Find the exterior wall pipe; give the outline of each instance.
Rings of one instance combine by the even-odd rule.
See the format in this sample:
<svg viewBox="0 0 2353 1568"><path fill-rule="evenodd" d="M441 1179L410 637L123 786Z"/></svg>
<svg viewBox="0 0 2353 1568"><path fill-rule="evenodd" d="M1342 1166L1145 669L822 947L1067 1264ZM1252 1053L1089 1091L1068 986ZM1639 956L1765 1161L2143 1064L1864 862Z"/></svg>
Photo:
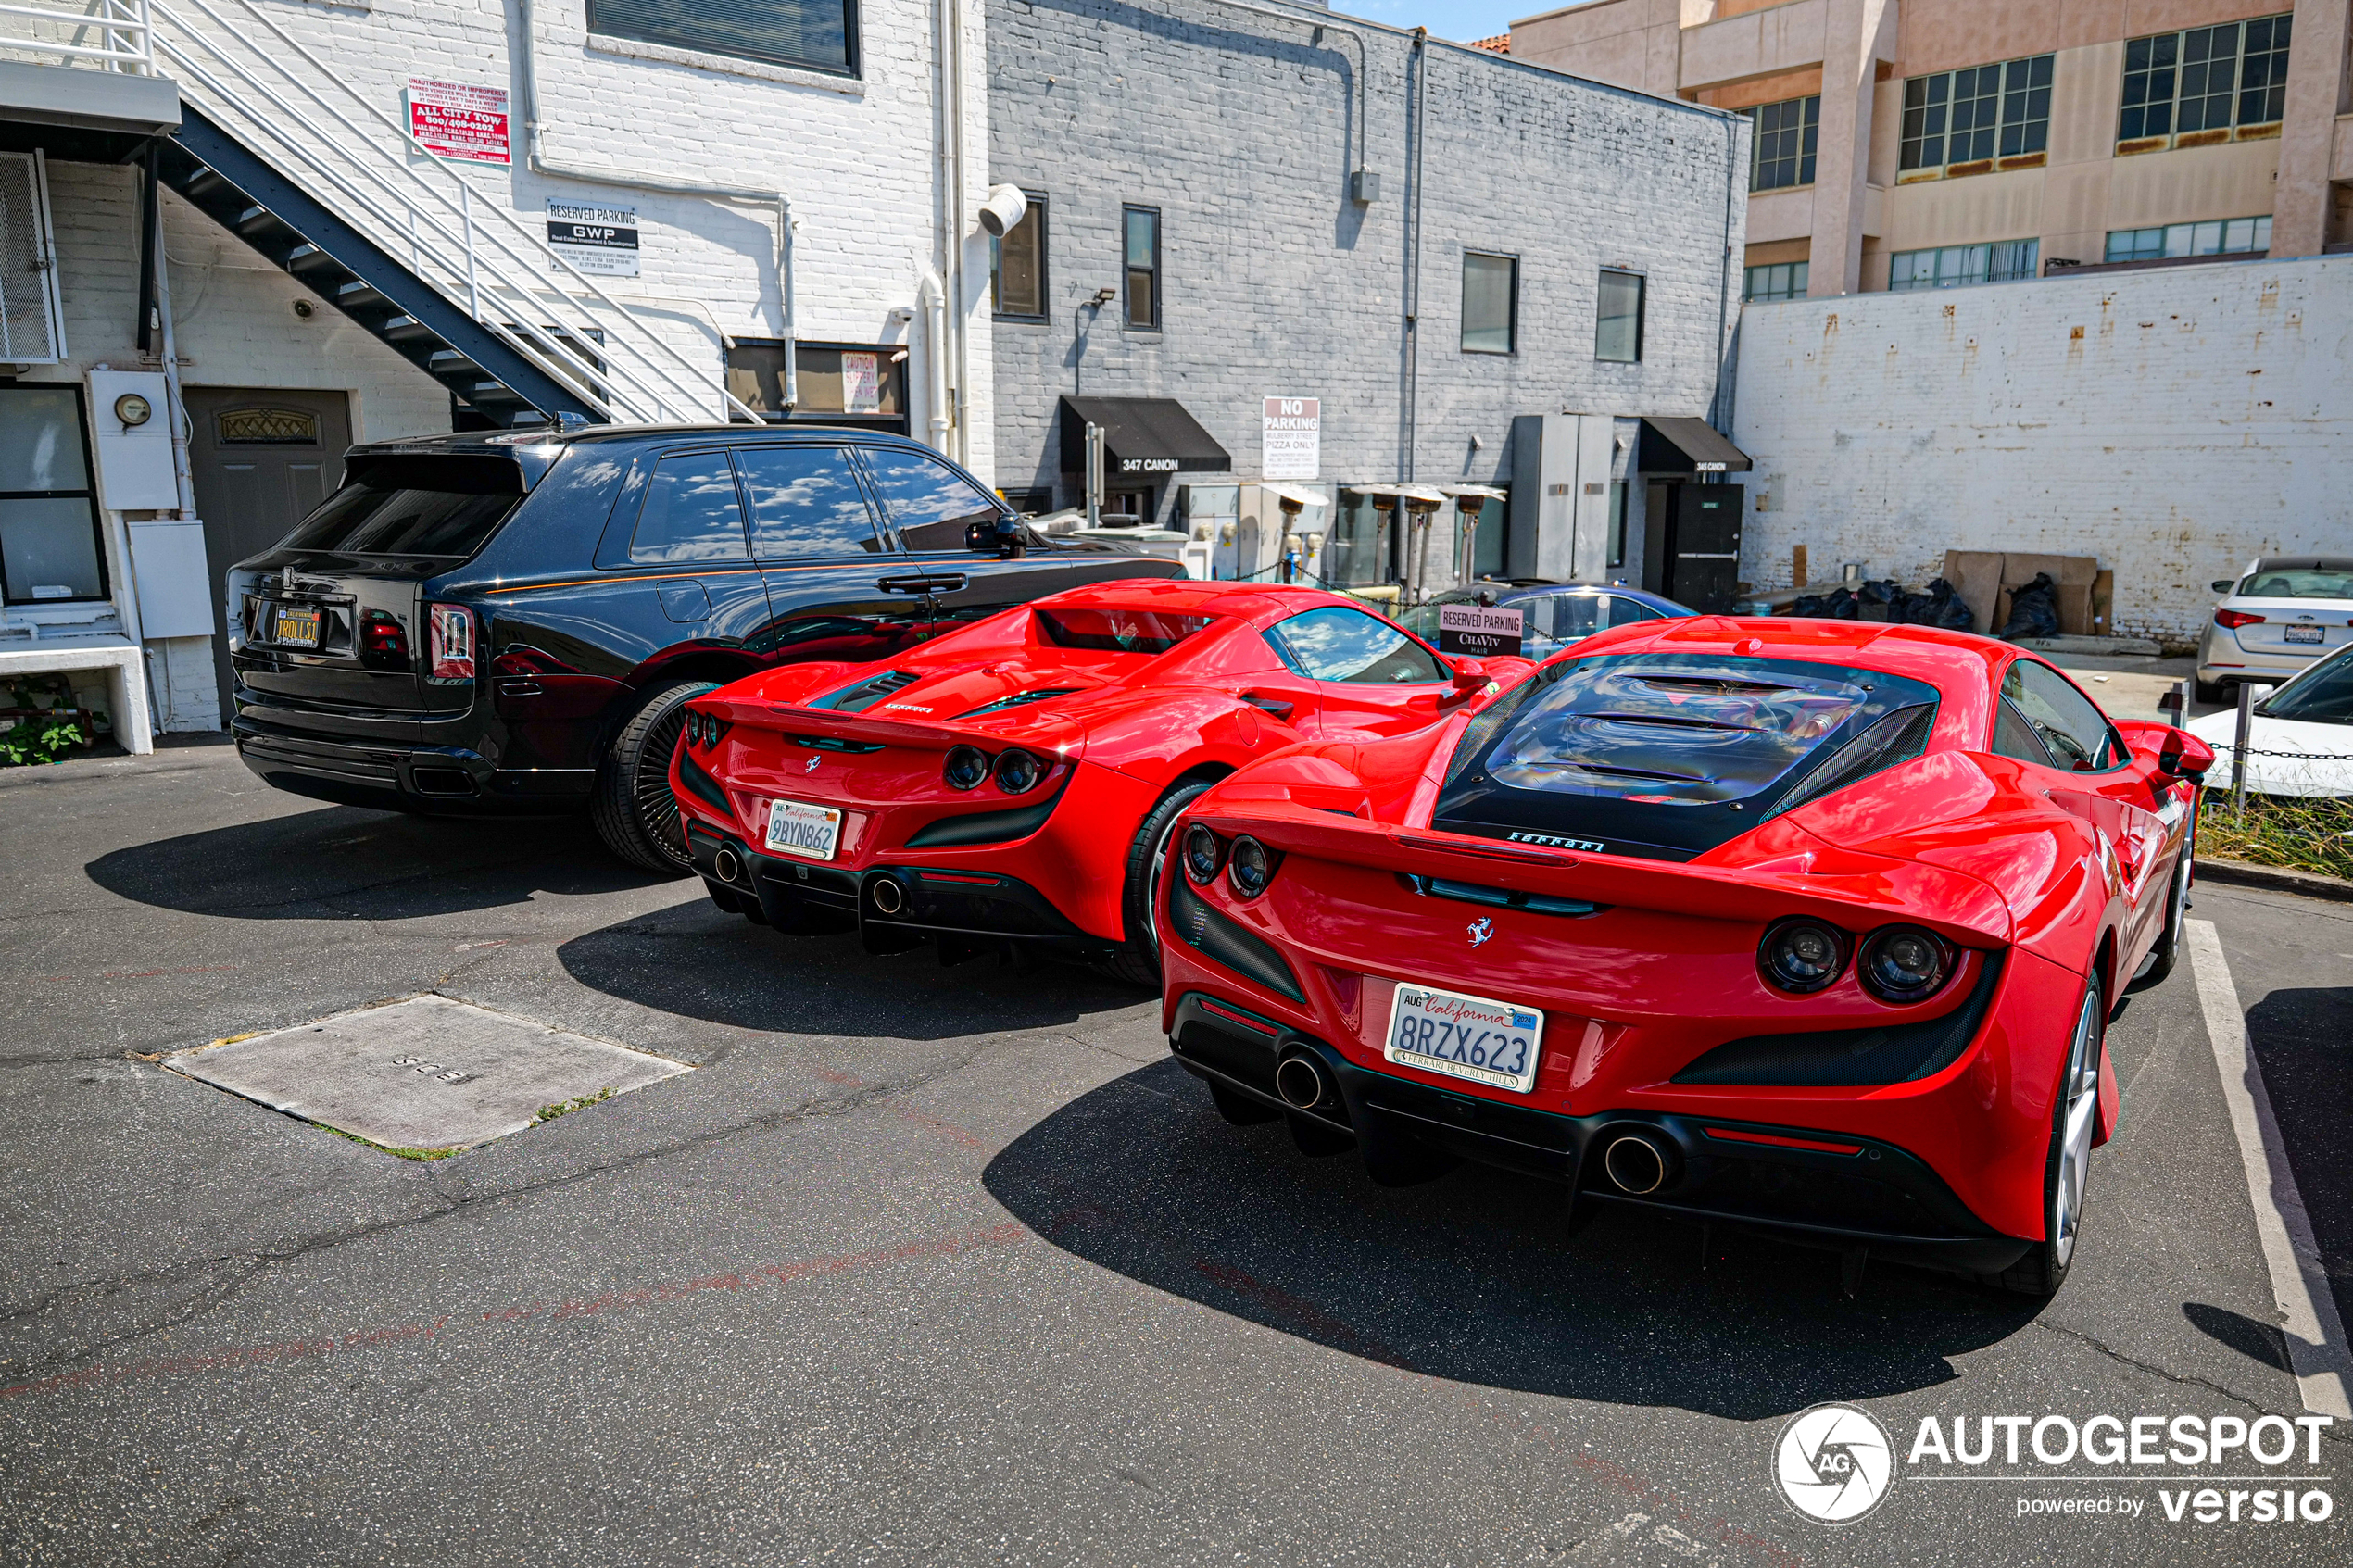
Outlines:
<svg viewBox="0 0 2353 1568"><path fill-rule="evenodd" d="M944 286L938 273L926 264L922 269L917 299L926 314L926 370L928 419L932 447L945 455L949 455L950 423L949 414L947 302Z"/></svg>

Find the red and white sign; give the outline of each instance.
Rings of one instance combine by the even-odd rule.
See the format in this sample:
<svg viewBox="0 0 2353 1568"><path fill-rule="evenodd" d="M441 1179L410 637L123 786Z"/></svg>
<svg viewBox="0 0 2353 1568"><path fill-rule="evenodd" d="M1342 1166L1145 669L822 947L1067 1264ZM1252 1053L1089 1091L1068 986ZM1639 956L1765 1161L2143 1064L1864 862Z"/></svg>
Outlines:
<svg viewBox="0 0 2353 1568"><path fill-rule="evenodd" d="M510 96L506 89L448 82L413 77L408 81L407 96L410 135L428 151L446 157L506 166L510 164Z"/></svg>

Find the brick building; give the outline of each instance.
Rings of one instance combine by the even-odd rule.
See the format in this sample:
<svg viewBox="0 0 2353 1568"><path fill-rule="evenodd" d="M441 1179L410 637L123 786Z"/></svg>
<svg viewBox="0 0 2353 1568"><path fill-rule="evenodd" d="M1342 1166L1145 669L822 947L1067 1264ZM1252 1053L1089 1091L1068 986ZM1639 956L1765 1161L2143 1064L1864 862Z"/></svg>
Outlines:
<svg viewBox="0 0 2353 1568"><path fill-rule="evenodd" d="M1254 480L1303 483L1327 502L1303 514L1302 532L1322 537L1321 575L1352 584L1406 576L1401 537L1361 486L1485 484L1512 492L1482 517L1471 546L1484 570L1593 581L1661 576L1670 495L1718 453L1704 424L1724 390L1723 352L1738 301L1748 126L1745 116L1573 79L1505 57L1316 9L1218 0L988 0L991 179L1022 186L1032 211L999 246L992 293L999 484L1035 510L1081 500L1086 421L1108 432L1104 509L1183 532L1221 576L1269 570L1276 525ZM1463 570L1441 541L1430 581Z"/></svg>

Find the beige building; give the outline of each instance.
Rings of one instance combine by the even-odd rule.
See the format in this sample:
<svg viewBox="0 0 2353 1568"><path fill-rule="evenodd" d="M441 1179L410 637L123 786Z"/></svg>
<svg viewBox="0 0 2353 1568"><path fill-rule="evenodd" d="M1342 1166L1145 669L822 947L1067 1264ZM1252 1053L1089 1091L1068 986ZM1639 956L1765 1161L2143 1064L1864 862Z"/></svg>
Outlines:
<svg viewBox="0 0 2353 1568"><path fill-rule="evenodd" d="M1515 58L1594 79L1752 114L1755 122L1746 247L1746 297L1761 300L2051 276L2079 267L2143 267L2243 255L2289 257L2353 249L2353 91L2348 82L2348 0L1592 0L1513 23L1508 48Z"/></svg>

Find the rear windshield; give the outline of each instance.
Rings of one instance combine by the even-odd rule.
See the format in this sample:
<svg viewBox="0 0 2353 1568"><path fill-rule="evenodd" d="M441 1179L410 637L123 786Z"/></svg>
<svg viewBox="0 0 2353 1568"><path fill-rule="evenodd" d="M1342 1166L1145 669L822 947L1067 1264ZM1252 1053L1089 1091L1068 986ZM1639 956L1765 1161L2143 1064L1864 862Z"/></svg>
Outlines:
<svg viewBox="0 0 2353 1568"><path fill-rule="evenodd" d="M396 457L356 462L345 485L298 525L281 548L378 556L408 556L462 558L473 555L519 504L523 494L522 471L514 462L491 458Z"/></svg>
<svg viewBox="0 0 2353 1568"><path fill-rule="evenodd" d="M1811 774L1890 716L1917 709L1875 740L1901 732L1923 738L1939 694L1926 684L1877 671L1802 661L1657 653L1600 656L1549 665L1469 725L1452 761L1436 812L1437 826L1455 831L1657 858L1688 859L1755 827Z"/></svg>
<svg viewBox="0 0 2353 1568"><path fill-rule="evenodd" d="M2333 656L2311 668L2262 704L2259 710L2265 718L2353 725L2353 651Z"/></svg>
<svg viewBox="0 0 2353 1568"><path fill-rule="evenodd" d="M1162 655L1209 626L1214 618L1138 610L1081 608L1035 611L1037 622L1046 640L1057 646L1082 650Z"/></svg>
<svg viewBox="0 0 2353 1568"><path fill-rule="evenodd" d="M2353 569L2285 569L2259 571L2241 581L2235 593L2242 596L2273 598L2312 598L2336 600L2353 600Z"/></svg>

